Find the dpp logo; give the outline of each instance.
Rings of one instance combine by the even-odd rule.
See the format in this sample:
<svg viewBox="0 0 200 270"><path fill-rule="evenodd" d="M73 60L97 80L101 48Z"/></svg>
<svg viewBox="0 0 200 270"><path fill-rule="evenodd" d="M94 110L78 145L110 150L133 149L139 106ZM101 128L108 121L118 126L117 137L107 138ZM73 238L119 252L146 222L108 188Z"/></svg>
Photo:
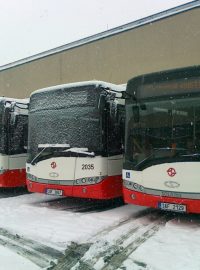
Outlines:
<svg viewBox="0 0 200 270"><path fill-rule="evenodd" d="M130 178L130 172L126 172L126 178Z"/></svg>
<svg viewBox="0 0 200 270"><path fill-rule="evenodd" d="M52 169L55 169L57 166L56 162L53 162L50 164Z"/></svg>

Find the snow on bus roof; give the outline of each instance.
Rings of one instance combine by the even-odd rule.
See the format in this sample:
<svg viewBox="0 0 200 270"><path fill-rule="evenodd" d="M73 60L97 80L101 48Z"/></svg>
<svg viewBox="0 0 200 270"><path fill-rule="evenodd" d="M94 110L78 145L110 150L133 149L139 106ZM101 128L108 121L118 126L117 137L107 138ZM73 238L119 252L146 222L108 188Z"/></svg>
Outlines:
<svg viewBox="0 0 200 270"><path fill-rule="evenodd" d="M13 102L11 101L15 102L22 103L26 104L30 102L28 101L31 99L27 98L21 99L6 97L2 96L1 98L0 96L0 101L9 101Z"/></svg>
<svg viewBox="0 0 200 270"><path fill-rule="evenodd" d="M76 87L85 86L95 85L96 87L101 86L106 89L112 91L112 90L115 91L120 92L125 91L126 87L126 84L116 85L118 84L113 84L108 82L102 81L90 80L92 81L85 81L72 83L57 85L40 89L36 90L35 91L31 93L31 97L34 94L36 94L44 92L51 91L59 89L67 89Z"/></svg>

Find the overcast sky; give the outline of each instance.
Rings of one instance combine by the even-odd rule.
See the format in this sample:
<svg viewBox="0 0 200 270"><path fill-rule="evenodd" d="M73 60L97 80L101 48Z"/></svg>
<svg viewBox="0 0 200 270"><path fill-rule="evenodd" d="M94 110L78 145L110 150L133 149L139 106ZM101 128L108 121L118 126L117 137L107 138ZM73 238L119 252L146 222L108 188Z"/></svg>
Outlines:
<svg viewBox="0 0 200 270"><path fill-rule="evenodd" d="M0 0L0 23L1 27L0 36L0 66L46 50L54 48L59 46L112 28L159 12L192 1L184 0Z"/></svg>

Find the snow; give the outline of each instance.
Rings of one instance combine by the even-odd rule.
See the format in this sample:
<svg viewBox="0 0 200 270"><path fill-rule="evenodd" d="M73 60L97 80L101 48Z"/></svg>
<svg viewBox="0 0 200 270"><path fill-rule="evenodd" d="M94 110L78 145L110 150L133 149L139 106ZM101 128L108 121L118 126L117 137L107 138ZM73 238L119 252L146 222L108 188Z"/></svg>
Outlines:
<svg viewBox="0 0 200 270"><path fill-rule="evenodd" d="M29 269L32 270L37 270L42 269L37 266L29 261L23 258L23 261L22 258L20 256L13 252L5 248L0 246L0 261L1 259L0 265L0 269L5 270L25 270Z"/></svg>
<svg viewBox="0 0 200 270"><path fill-rule="evenodd" d="M28 102L29 104L29 98L20 99L7 97L0 97L0 101L5 101L3 100L13 102L19 102L21 104L25 104L25 106Z"/></svg>
<svg viewBox="0 0 200 270"><path fill-rule="evenodd" d="M194 221L192 216L188 215L187 221L185 221L183 215L180 221L179 218L175 218L167 223L166 226L147 242L139 248L134 253L130 258L134 261L139 261L144 263L148 265L148 269L177 270L189 269L192 270L200 270L200 253L199 249L200 245L200 234L199 221Z"/></svg>
<svg viewBox="0 0 200 270"><path fill-rule="evenodd" d="M80 202L75 200L65 199L60 201L60 198L52 196L40 194L29 194L16 197L0 199L0 215L1 217L0 226L9 230L25 236L56 248L62 249L66 248L66 245L73 241L83 242L101 230L114 223L119 222L120 219L127 218L132 213L131 206L126 206L127 210L120 214L120 208L113 209L108 211L87 213L75 212L68 210L67 207L71 205L72 209L80 208Z"/></svg>
<svg viewBox="0 0 200 270"><path fill-rule="evenodd" d="M71 152L83 154L87 154L89 156L95 156L95 153L93 152L88 152L88 148L81 148L73 147L75 148L71 148L63 151L66 152Z"/></svg>
<svg viewBox="0 0 200 270"><path fill-rule="evenodd" d="M33 92L32 92L31 96L37 93L38 93L55 90L60 89L67 89L76 87L91 86L95 85L96 87L100 87L100 86L104 88L108 88L109 91L119 91L117 92L125 91L126 87L126 84L124 84L118 85L107 82L101 81L91 80L93 81L84 81L71 83L58 85L53 86L40 89L36 90Z"/></svg>
<svg viewBox="0 0 200 270"><path fill-rule="evenodd" d="M149 270L195 270L200 269L200 254L199 250L200 242L200 220L198 215L176 214L168 212L162 212L158 210L153 210L143 207L128 205L112 208L94 208L94 201L71 198L56 197L43 194L25 194L18 196L13 196L13 193L8 192L6 196L0 193L0 257L2 269L10 270L17 269L21 270L26 269L34 270L42 268L37 264L9 249L9 245L4 247L1 242L9 238L7 235L2 235L4 230L17 238L39 242L41 245L45 245L63 253L72 242L80 244L90 243L91 245L81 258L77 264L72 267L72 270L80 270L82 262L92 265L92 269L100 270L107 264L106 257L109 263L109 257L120 255L123 260L120 264L127 270L140 270L144 269ZM108 269L123 269L114 266ZM15 239L9 241L14 243ZM23 243L19 244L23 247Z"/></svg>
<svg viewBox="0 0 200 270"><path fill-rule="evenodd" d="M57 148L61 148L70 147L70 145L68 144L38 144L38 148L43 148L52 147L53 149L53 147Z"/></svg>

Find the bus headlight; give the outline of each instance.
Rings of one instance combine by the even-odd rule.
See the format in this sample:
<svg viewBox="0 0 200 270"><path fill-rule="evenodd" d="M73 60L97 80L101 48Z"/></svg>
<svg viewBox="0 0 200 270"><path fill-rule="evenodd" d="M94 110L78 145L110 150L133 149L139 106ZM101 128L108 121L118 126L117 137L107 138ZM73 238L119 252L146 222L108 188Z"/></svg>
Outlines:
<svg viewBox="0 0 200 270"><path fill-rule="evenodd" d="M37 177L29 173L26 174L28 180L35 181L39 180L38 179Z"/></svg>
<svg viewBox="0 0 200 270"><path fill-rule="evenodd" d="M86 183L86 179L84 177L82 180L82 183Z"/></svg>
<svg viewBox="0 0 200 270"><path fill-rule="evenodd" d="M77 185L84 185L82 184L86 185L90 185L99 183L107 177L108 176L96 176L94 177L88 177L77 179L74 181L74 184Z"/></svg>

